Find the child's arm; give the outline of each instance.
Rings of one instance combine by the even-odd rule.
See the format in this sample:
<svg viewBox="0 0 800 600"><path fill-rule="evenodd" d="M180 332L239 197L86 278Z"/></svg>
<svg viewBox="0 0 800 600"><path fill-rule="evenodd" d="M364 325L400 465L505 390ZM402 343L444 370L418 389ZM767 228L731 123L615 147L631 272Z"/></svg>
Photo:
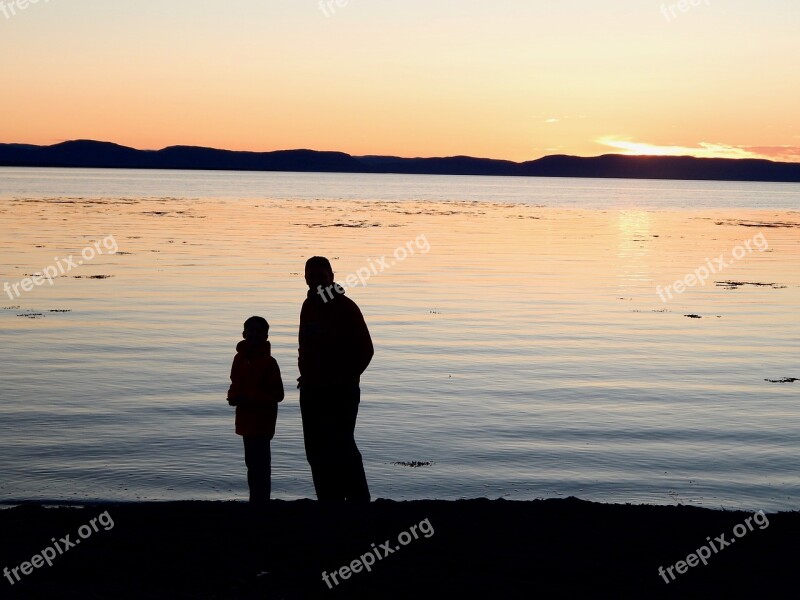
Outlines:
<svg viewBox="0 0 800 600"><path fill-rule="evenodd" d="M231 381L227 396L228 404L231 406L237 406L243 403L242 393L240 381L241 381L240 370L241 372L239 356L238 353L234 358L231 369L230 377Z"/></svg>
<svg viewBox="0 0 800 600"><path fill-rule="evenodd" d="M271 399L277 403L281 402L284 398L285 394L281 374L277 361L272 357L270 368L267 379L268 394Z"/></svg>

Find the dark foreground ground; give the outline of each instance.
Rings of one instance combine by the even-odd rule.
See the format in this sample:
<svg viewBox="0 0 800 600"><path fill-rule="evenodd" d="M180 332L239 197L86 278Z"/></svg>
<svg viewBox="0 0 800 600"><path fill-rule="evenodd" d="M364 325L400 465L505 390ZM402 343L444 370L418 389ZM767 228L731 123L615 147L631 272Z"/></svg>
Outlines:
<svg viewBox="0 0 800 600"><path fill-rule="evenodd" d="M255 514L243 503L189 502L85 505L81 508L45 508L32 504L0 511L0 569L9 568L9 576L0 578L0 598L379 598L777 598L797 598L800 584L800 512L772 514L754 521L752 513L717 511L687 507L664 507L596 504L573 499L523 502L478 500L393 502L379 500L367 506L325 506L313 501L273 501L266 514ZM680 574L673 568L676 579L667 584L658 572L686 558L705 544L711 557ZM335 572L372 551L372 570L337 575L338 584L326 585L321 574ZM57 556L25 576L19 568L20 583L11 570L48 548ZM66 535L74 546L66 550Z"/></svg>

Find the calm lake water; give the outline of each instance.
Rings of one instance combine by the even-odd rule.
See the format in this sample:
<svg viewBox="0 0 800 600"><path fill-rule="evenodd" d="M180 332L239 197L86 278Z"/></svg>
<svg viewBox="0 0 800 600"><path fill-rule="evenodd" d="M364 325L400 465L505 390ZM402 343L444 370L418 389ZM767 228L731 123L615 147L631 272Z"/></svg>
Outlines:
<svg viewBox="0 0 800 600"><path fill-rule="evenodd" d="M375 359L364 376L357 437L374 497L401 499L481 497L519 499L577 496L588 500L774 510L800 509L800 383L783 380L800 377L800 184L429 176L35 169L0 169L0 285L6 284L0 306L0 504L24 500L243 499L247 496L241 439L233 433L233 412L225 400L231 362L244 318L257 313L270 321L273 350L287 386L273 445L273 497L287 499L314 497L310 473L305 461L296 383L298 313L306 291L302 276L304 260L315 253L331 257L340 282L352 274L370 272L369 279L347 291L364 312L376 347ZM24 291L23 279L54 267L60 276ZM709 281L676 290L675 281L705 270ZM396 463L429 462L417 469Z"/></svg>

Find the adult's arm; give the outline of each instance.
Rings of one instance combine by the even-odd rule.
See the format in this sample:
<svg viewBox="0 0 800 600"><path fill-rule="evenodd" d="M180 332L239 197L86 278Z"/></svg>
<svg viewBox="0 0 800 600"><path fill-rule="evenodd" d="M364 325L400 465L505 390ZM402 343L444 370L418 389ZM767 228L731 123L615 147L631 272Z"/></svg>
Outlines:
<svg viewBox="0 0 800 600"><path fill-rule="evenodd" d="M353 335L353 360L352 364L357 375L359 376L366 370L374 355L374 346L367 326L363 315L357 305L353 302L352 306L351 323Z"/></svg>
<svg viewBox="0 0 800 600"><path fill-rule="evenodd" d="M301 309L300 320L298 331L298 368L300 375L298 378L298 388L299 386L303 375L306 370L307 360L307 348L304 347L303 338L303 331L307 317L307 303L304 302Z"/></svg>

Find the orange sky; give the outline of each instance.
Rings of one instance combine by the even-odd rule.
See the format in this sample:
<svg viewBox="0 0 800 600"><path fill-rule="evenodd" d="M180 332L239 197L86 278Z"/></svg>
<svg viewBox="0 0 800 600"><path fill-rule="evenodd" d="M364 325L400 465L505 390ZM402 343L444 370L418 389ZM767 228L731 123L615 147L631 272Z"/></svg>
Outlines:
<svg viewBox="0 0 800 600"><path fill-rule="evenodd" d="M3 58L0 142L49 143L86 137L150 149L179 144L253 150L300 148L408 156L469 155L525 161L554 153L593 155L611 152L736 157L760 156L800 162L800 68L800 3L795 0L688 0L686 12L656 0L564 0L559 2L524 0L341 0L330 9L314 0L179 0L129 3L94 0L42 0L10 15L7 0L0 15L0 54Z"/></svg>

